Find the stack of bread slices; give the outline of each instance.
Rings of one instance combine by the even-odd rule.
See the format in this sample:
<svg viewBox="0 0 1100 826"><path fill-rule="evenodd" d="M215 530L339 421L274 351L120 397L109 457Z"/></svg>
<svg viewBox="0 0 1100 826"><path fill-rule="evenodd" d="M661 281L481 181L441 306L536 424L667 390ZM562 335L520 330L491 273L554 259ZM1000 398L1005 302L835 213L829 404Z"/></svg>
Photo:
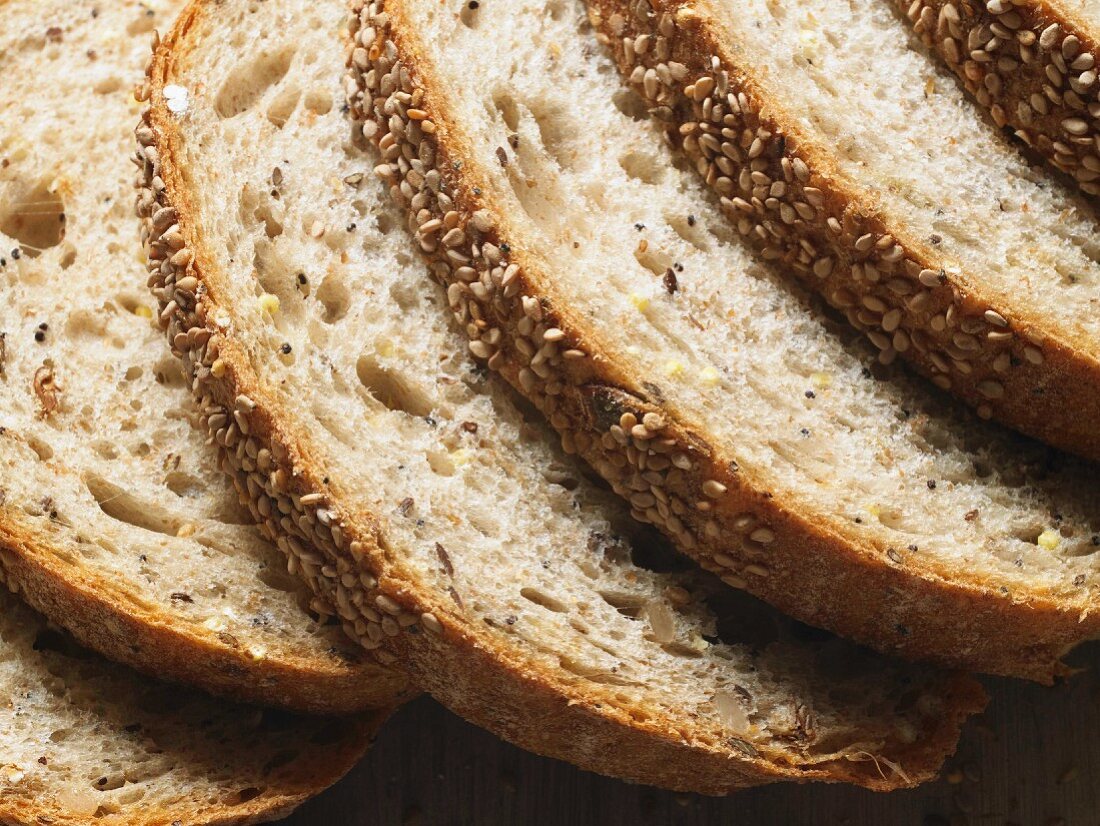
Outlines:
<svg viewBox="0 0 1100 826"><path fill-rule="evenodd" d="M1068 674L1063 655L1100 631L1100 429L1100 253L1095 195L1100 184L1100 16L1089 2L1020 0L835 3L704 0L360 0L2 1L0 44L0 577L9 589L0 618L4 689L0 821L16 823L235 823L275 819L335 781L362 755L387 712L420 691L516 745L622 779L711 795L773 781L839 781L887 791L932 779L986 696L971 671L1049 682Z"/></svg>

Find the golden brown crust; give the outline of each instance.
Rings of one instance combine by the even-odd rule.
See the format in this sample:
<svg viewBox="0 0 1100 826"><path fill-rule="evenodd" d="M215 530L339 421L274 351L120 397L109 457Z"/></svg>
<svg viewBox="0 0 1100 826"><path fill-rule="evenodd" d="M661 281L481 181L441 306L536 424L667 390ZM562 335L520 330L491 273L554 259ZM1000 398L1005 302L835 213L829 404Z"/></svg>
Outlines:
<svg viewBox="0 0 1100 826"><path fill-rule="evenodd" d="M610 775L671 788L719 794L735 788L783 779L847 781L882 790L927 779L953 746L963 719L985 703L980 687L967 677L949 677L939 687L945 698L945 713L911 744L889 742L885 749L909 776L883 775L873 764L847 761L793 764L765 746L758 751L743 743L704 742L696 731L682 731L660 710L625 704L606 688L564 679L561 674L519 657L479 623L470 623L447 596L428 587L393 554L386 553L373 514L358 510L343 493L338 478L328 479L309 433L294 428L295 417L261 384L233 332L229 308L220 304L225 278L204 248L202 224L176 159L182 138L160 92L194 45L187 32L210 4L194 3L157 51L149 73L151 106L137 132L147 188L139 200L154 287L174 350L185 359L209 429L224 452L236 487L247 494L255 517L291 559L291 564L316 593L323 595L353 635L384 664L401 663L420 685L456 711L522 747Z"/></svg>
<svg viewBox="0 0 1100 826"><path fill-rule="evenodd" d="M55 801L40 797L30 798L16 794L8 794L0 798L0 822L20 826L163 826L186 823L190 826L244 826L273 821L287 816L299 806L337 782L366 754L382 725L393 711L387 709L340 721L341 731L326 747L324 760L300 758L283 768L274 771L269 784L254 798L237 804L211 803L207 801L183 800L170 807L135 804L115 814L95 815L75 814Z"/></svg>
<svg viewBox="0 0 1100 826"><path fill-rule="evenodd" d="M1074 178L1083 192L1100 196L1100 85L1096 76L1100 58L1100 36L1058 0L895 0L927 47L938 54L999 127L1007 127L1061 171Z"/></svg>
<svg viewBox="0 0 1100 826"><path fill-rule="evenodd" d="M672 408L645 378L613 360L591 330L518 243L501 256L500 239L512 238L503 210L493 205L491 187L477 187L487 179L448 112L448 102L429 79L433 58L402 42L408 23L392 25L391 32L416 87L407 107L419 110L415 138L431 145L434 165L446 182L447 205L428 204L432 218L411 220L425 253L434 259L434 274L446 284L455 315L472 339L471 349L536 403L562 435L566 451L581 453L634 507L635 516L658 526L692 557L733 586L745 588L799 618L888 651L945 664L1048 681L1062 670L1057 659L1076 642L1096 634L1100 619L1081 616L1081 606L1058 601L1044 594L1008 595L963 571L945 569L903 548L879 547L819 518L812 518L755 482L749 468L734 469L709 441L705 425ZM391 181L394 198L426 217L403 190L399 168L402 148L389 123L397 103L353 101L354 115L369 118L365 132L376 140L387 162L376 171ZM704 59L696 39L705 29L691 24L671 46L682 51L685 68ZM351 57L360 72L360 87L373 59L366 48ZM391 20L401 9L392 3L386 8ZM467 238L478 238L479 251L468 248ZM446 241L462 238L457 248Z"/></svg>
<svg viewBox="0 0 1100 826"><path fill-rule="evenodd" d="M279 656L256 658L235 640L198 632L161 611L153 611L112 588L109 582L65 564L45 535L23 530L13 521L0 524L0 580L40 613L62 626L82 644L151 677L186 683L219 695L246 702L316 714L343 714L395 704L411 694L403 678L366 661L341 657Z"/></svg>
<svg viewBox="0 0 1100 826"><path fill-rule="evenodd" d="M872 194L858 187L839 171L831 148L812 139L793 116L771 103L718 17L712 17L702 1L653 0L639 16L637 4L623 0L592 0L588 4L602 41L609 45L624 76L651 106L651 113L667 124L670 138L683 149L721 200L722 207L736 227L770 259L797 275L868 335L884 364L902 356L935 383L973 406L982 418L994 418L1057 447L1100 459L1100 432L1090 424L1100 412L1100 359L1041 318L989 289L978 275L944 266L932 245L877 206ZM717 121L710 120L716 106L723 114Z"/></svg>

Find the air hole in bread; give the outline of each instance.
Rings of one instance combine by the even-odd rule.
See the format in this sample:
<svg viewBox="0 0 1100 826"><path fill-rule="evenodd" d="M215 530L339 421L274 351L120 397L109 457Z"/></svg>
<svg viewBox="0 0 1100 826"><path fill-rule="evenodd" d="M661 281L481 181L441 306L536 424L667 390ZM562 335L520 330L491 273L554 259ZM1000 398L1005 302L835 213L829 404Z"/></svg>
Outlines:
<svg viewBox="0 0 1100 826"><path fill-rule="evenodd" d="M139 499L124 489L95 474L89 473L84 476L85 485L101 510L108 516L118 521L149 531L175 537L179 526L176 520L148 501Z"/></svg>
<svg viewBox="0 0 1100 826"><path fill-rule="evenodd" d="M262 789L254 787L242 789L237 792L234 799L229 802L233 805L241 805L257 798L263 793Z"/></svg>
<svg viewBox="0 0 1100 826"><path fill-rule="evenodd" d="M632 178L651 185L656 185L663 179L664 168L654 155L641 151L630 151L619 157L619 163L622 169Z"/></svg>
<svg viewBox="0 0 1100 826"><path fill-rule="evenodd" d="M390 287L389 293L394 302L401 311L409 313L415 311L420 300L420 292L415 284L410 284L403 282L395 282Z"/></svg>
<svg viewBox="0 0 1100 826"><path fill-rule="evenodd" d="M457 468L449 453L442 450L427 451L425 458L430 468L436 475L448 477L454 475Z"/></svg>
<svg viewBox="0 0 1100 826"><path fill-rule="evenodd" d="M389 211L380 211L376 216L376 225L380 233L384 235L389 233L398 225L393 214ZM361 211L360 207L361 201L358 201L353 204Z"/></svg>
<svg viewBox="0 0 1100 826"><path fill-rule="evenodd" d="M112 461L117 459L119 455L117 445L107 440L100 439L91 443L91 446L97 455L106 460Z"/></svg>
<svg viewBox="0 0 1100 826"><path fill-rule="evenodd" d="M637 620L641 618L646 605L645 599L634 594L622 593L610 591L598 591L600 597L622 615L632 619Z"/></svg>
<svg viewBox="0 0 1100 826"><path fill-rule="evenodd" d="M571 169L578 154L578 131L575 124L571 121L568 109L549 101L538 100L531 103L529 110L536 123L541 143L547 154L551 157L564 169Z"/></svg>
<svg viewBox="0 0 1100 826"><path fill-rule="evenodd" d="M616 108L625 115L636 121L644 121L649 119L648 105L641 96L632 89L622 88L613 93L612 101Z"/></svg>
<svg viewBox="0 0 1100 826"><path fill-rule="evenodd" d="M101 314L89 309L79 309L73 311L65 321L64 331L66 335L75 339L94 338L107 336L107 318Z"/></svg>
<svg viewBox="0 0 1100 826"><path fill-rule="evenodd" d="M158 383L166 386L181 387L189 387L190 383L185 374L181 362L173 356L169 355L161 358L155 363L154 375Z"/></svg>
<svg viewBox="0 0 1100 826"><path fill-rule="evenodd" d="M275 216L273 210L273 204L269 201L264 201L257 205L253 213L255 219L263 224L265 234L267 238L272 239L283 234L284 229L282 224Z"/></svg>
<svg viewBox="0 0 1100 826"><path fill-rule="evenodd" d="M323 399L315 399L311 407L311 412L321 426L334 438L346 447L356 448L361 443L355 432L348 425L341 412L337 409L330 408L327 401Z"/></svg>
<svg viewBox="0 0 1100 826"><path fill-rule="evenodd" d="M514 132L518 129L520 117L519 108L516 102L510 93L506 90L502 89L494 90L492 97L492 102L510 132Z"/></svg>
<svg viewBox="0 0 1100 826"><path fill-rule="evenodd" d="M32 258L40 255L43 251L60 243L64 236L65 226L65 208L60 196L51 191L46 181L37 181L20 192L7 203L0 207L0 232L18 241L24 255Z"/></svg>
<svg viewBox="0 0 1100 826"><path fill-rule="evenodd" d="M507 169L508 180L523 210L533 219L549 227L555 227L567 218L565 212L554 198L552 172L540 169L541 164L533 163L530 150L525 150L524 154L529 161L524 164L520 158L516 158L517 162L511 163Z"/></svg>
<svg viewBox="0 0 1100 826"><path fill-rule="evenodd" d="M639 264L657 276L664 276L672 266L674 262L671 256L654 245L640 243L635 247L634 255Z"/></svg>
<svg viewBox="0 0 1100 826"><path fill-rule="evenodd" d="M333 104L333 98L329 89L313 89L306 93L304 100L305 108L317 115L323 115L331 111Z"/></svg>
<svg viewBox="0 0 1100 826"><path fill-rule="evenodd" d="M120 76L111 76L100 80L96 82L93 88L94 92L100 94L112 94L122 89L125 82Z"/></svg>
<svg viewBox="0 0 1100 826"><path fill-rule="evenodd" d="M153 11L142 4L139 8L139 16L129 23L126 28L126 33L131 37L147 33L152 31L156 24L156 16Z"/></svg>
<svg viewBox="0 0 1100 826"><path fill-rule="evenodd" d="M54 450L48 443L39 437L34 435L26 435L26 444L32 449L41 461L48 461L52 459L54 455Z"/></svg>
<svg viewBox="0 0 1100 826"><path fill-rule="evenodd" d="M221 118L231 118L243 113L254 107L269 89L281 81L289 70L294 54L294 48L288 45L274 52L261 52L257 57L234 68L220 89L214 102L215 110ZM295 104L298 97L295 93Z"/></svg>
<svg viewBox="0 0 1100 826"><path fill-rule="evenodd" d="M272 568L263 568L257 571L257 576L265 585L276 590L288 593L296 593L302 590L299 583L295 577L284 570L280 570Z"/></svg>
<svg viewBox="0 0 1100 826"><path fill-rule="evenodd" d="M460 7L459 16L462 23L467 27L475 30L479 28L479 25L485 14L484 7L488 0L460 0Z"/></svg>
<svg viewBox="0 0 1100 826"><path fill-rule="evenodd" d="M629 680L601 666L591 663L585 662L579 658L562 655L559 659L560 666L576 675L592 682L615 685L637 685L636 681Z"/></svg>
<svg viewBox="0 0 1100 826"><path fill-rule="evenodd" d="M567 605L554 597L546 593L535 588L525 587L520 589L520 595L528 601L541 606L555 613L567 613L569 609Z"/></svg>
<svg viewBox="0 0 1100 826"><path fill-rule="evenodd" d="M700 224L692 214L670 214L666 213L663 217L676 234L682 239L693 245L697 249L706 253L710 248L707 231L702 228Z"/></svg>
<svg viewBox="0 0 1100 826"><path fill-rule="evenodd" d="M292 86L279 92L269 106L266 113L267 120L277 127L282 128L295 112L300 95L300 89Z"/></svg>
<svg viewBox="0 0 1100 826"><path fill-rule="evenodd" d="M359 381L371 396L390 410L403 412L419 418L429 415L433 411L430 397L411 384L397 372L390 370L379 363L373 354L362 354L356 362L356 373Z"/></svg>
<svg viewBox="0 0 1100 826"><path fill-rule="evenodd" d="M350 292L340 275L335 272L325 277L317 291L317 298L325 308L322 318L326 323L332 324L342 319L347 313L350 306Z"/></svg>

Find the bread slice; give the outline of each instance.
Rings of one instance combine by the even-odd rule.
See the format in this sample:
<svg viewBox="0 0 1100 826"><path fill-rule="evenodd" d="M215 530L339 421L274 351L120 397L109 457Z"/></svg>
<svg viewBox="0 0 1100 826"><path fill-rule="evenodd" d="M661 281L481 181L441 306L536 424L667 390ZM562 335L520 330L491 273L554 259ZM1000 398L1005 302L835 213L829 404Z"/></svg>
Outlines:
<svg viewBox="0 0 1100 826"><path fill-rule="evenodd" d="M389 0L364 7L351 56L353 112L383 152L379 173L404 208L471 341L470 349L534 400L561 433L566 450L582 453L632 504L635 517L657 524L684 550L735 587L748 589L797 617L883 649L981 670L1050 680L1063 649L1100 632L1096 578L1100 501L1092 470L1008 436L904 378L880 382L865 368L859 342L846 343L790 283L759 264L694 178L661 143L639 97L616 84L613 70L574 9L555 0L525 0L465 10L414 0Z"/></svg>
<svg viewBox="0 0 1100 826"><path fill-rule="evenodd" d="M837 640L805 638L771 612L739 601L714 581L645 566L662 554L619 535L630 522L523 414L509 395L465 354L465 340L448 326L443 292L432 283L371 171L374 161L351 144L351 124L343 112L342 1L194 2L159 48L150 70L151 110L137 132L147 188L140 198L154 282L174 346L184 356L209 427L235 467L235 482L303 577L336 607L349 630L385 664L400 660L418 683L457 713L528 749L630 780L711 793L782 779L845 780L883 790L929 777L954 742L960 719L982 702L974 682L873 657Z"/></svg>
<svg viewBox="0 0 1100 826"><path fill-rule="evenodd" d="M996 131L945 70L913 49L905 22L888 3L810 2L795 3L660 0L643 8L625 0L595 0L589 5L621 68L721 199L722 208L742 235L827 299L872 340L884 364L901 356L979 411L1063 449L1100 459L1100 431L1091 424L1100 414L1100 317L1095 313L1100 277L1096 211L1068 189L1032 170L1014 146Z"/></svg>
<svg viewBox="0 0 1100 826"><path fill-rule="evenodd" d="M1007 128L1073 178L1087 195L1100 195L1100 87L1097 72L1100 61L1100 6L1093 0L986 0L974 3L960 3L953 0L895 0L927 47L938 53L978 103L988 109L997 126Z"/></svg>
<svg viewBox="0 0 1100 826"><path fill-rule="evenodd" d="M251 709L148 680L84 651L4 590L0 594L0 689L5 699L0 712L0 821L11 826L80 826L152 826L256 823L281 817L340 778L365 751L384 713L341 719L312 719Z"/></svg>
<svg viewBox="0 0 1100 826"><path fill-rule="evenodd" d="M189 421L197 416L183 374L155 325L137 224L132 217L132 168L125 160L140 109L132 95L147 57L151 27L169 24L180 3L10 0L0 6L0 205L0 565L30 603L93 648L148 673L261 703L322 712L341 712L393 702L405 681L367 661L341 631L306 614L309 596L289 574L279 551L261 539L220 470L216 447L206 446Z"/></svg>

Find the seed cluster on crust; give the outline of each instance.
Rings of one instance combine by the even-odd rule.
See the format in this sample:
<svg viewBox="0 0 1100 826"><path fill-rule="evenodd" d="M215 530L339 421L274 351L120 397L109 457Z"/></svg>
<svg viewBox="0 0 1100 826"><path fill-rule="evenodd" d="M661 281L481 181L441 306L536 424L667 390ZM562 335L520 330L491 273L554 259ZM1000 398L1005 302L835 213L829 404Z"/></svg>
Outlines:
<svg viewBox="0 0 1100 826"><path fill-rule="evenodd" d="M589 0L591 21L600 40L610 48L624 78L648 103L652 115L667 126L668 137L684 151L708 186L718 194L721 208L742 235L766 258L796 273L867 336L878 352L878 362L889 366L900 354L925 371L939 388L955 392L972 403L982 418L993 418L1009 387L1010 371L1040 367L1046 359L1040 346L1018 332L1005 314L985 305L960 287L960 270L945 268L898 240L880 215L862 214L826 179L773 118L761 114L766 108L751 84L739 82L738 68L725 65L698 15L688 6L662 2L658 10L647 0L632 2Z"/></svg>
<svg viewBox="0 0 1100 826"><path fill-rule="evenodd" d="M418 633L423 629L436 636L443 636L443 626L434 614L409 610L381 588L376 573L370 570L363 542L353 537L324 494L311 489L295 468L285 446L264 431L253 401L244 394L227 399L233 392L219 353L230 320L227 314L202 298L204 290L193 271L194 253L187 247L162 177L150 108L146 109L135 132L138 148L134 160L139 169L136 211L142 226L142 242L148 258L148 284L160 306L159 319L173 351L185 364L206 430L219 449L222 469L232 480L240 498L268 538L287 555L289 572L304 580L314 595L310 608L322 618L336 615L346 632L384 665L391 665L399 659L385 644L405 632ZM135 95L140 101L150 100L149 81Z"/></svg>
<svg viewBox="0 0 1100 826"><path fill-rule="evenodd" d="M998 127L1010 127L1020 139L1049 159L1058 169L1074 177L1082 190L1089 195L1100 195L1100 83L1098 79L1099 48L1085 33L1074 30L1068 21L1052 19L1051 10L1032 0L896 0L925 45L940 55L982 107L987 108Z"/></svg>
<svg viewBox="0 0 1100 826"><path fill-rule="evenodd" d="M446 289L449 306L469 341L469 352L505 377L531 399L560 434L565 452L584 456L631 506L633 517L659 527L709 571L735 587L759 589L770 573L766 547L776 540L776 532L750 503L755 495L737 477L735 468L719 466L708 449L671 421L660 405L628 390L609 385L588 356L581 335L567 325L532 285L501 234L490 211L480 206L479 195L453 183L424 94L390 34L388 17L380 0L373 0L353 8L345 93L361 134L377 146L382 158L374 172L388 184L391 197L407 214L408 226L428 260L433 275Z"/></svg>

